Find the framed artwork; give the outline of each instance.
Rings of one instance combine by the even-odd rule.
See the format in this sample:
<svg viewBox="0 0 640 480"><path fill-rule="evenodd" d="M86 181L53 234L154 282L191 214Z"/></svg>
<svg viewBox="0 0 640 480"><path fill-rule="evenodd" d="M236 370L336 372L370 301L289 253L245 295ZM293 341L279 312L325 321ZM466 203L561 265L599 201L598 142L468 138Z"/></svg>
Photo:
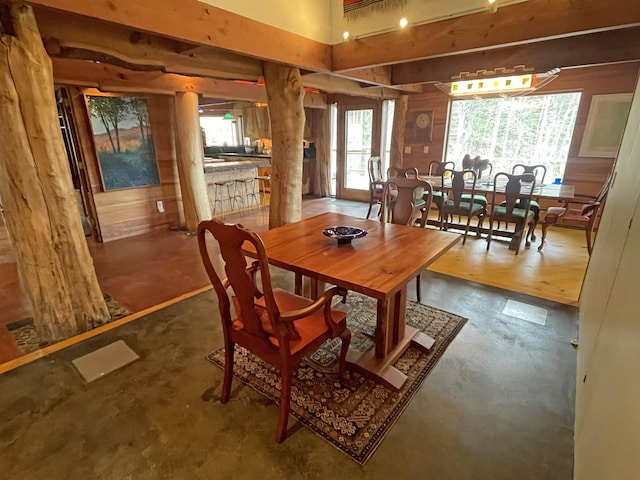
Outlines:
<svg viewBox="0 0 640 480"><path fill-rule="evenodd" d="M405 136L405 143L410 144L426 144L430 143L432 139L433 121L433 110L426 111L416 111L409 115L407 120Z"/></svg>
<svg viewBox="0 0 640 480"><path fill-rule="evenodd" d="M616 156L619 148L631 105L632 93L618 94L594 95L592 98L584 132L578 156L583 157L595 157L612 158Z"/></svg>
<svg viewBox="0 0 640 480"><path fill-rule="evenodd" d="M103 96L86 96L87 105L93 133L93 138L99 164L104 190L112 190L160 184L159 175L149 121L146 99L141 97Z"/></svg>

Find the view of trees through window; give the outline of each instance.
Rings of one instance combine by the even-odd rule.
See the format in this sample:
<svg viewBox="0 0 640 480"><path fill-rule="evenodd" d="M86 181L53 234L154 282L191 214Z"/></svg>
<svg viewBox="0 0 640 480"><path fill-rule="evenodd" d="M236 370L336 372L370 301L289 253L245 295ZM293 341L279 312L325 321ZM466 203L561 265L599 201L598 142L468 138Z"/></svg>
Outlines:
<svg viewBox="0 0 640 480"><path fill-rule="evenodd" d="M493 168L493 173L504 172L510 173L513 165L518 163L529 164L544 164L547 168L546 183L563 176L580 100L580 93L564 93L521 97L453 100L451 106L447 151L447 161L455 161L457 168L461 168L462 159L465 154L488 159Z"/></svg>

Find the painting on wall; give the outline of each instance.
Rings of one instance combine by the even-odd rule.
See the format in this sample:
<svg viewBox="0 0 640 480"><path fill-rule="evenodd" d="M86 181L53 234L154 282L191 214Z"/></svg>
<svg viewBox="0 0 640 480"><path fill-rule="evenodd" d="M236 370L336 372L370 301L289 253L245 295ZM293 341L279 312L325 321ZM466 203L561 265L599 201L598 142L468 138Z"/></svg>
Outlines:
<svg viewBox="0 0 640 480"><path fill-rule="evenodd" d="M630 109L632 98L632 93L624 94L593 95L579 153L579 157L599 157L612 158L616 156L619 148Z"/></svg>
<svg viewBox="0 0 640 480"><path fill-rule="evenodd" d="M141 97L101 96L87 96L86 99L92 127L94 142L101 172L104 189L111 190L159 184L159 176L149 121L146 99Z"/></svg>

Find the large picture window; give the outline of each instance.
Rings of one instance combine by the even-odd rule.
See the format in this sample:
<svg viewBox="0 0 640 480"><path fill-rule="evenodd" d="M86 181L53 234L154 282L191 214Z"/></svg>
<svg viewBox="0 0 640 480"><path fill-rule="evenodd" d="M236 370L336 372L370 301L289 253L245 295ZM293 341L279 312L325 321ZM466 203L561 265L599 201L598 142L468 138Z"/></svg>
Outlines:
<svg viewBox="0 0 640 480"><path fill-rule="evenodd" d="M510 173L513 165L520 163L529 164L544 164L547 168L547 179L563 178L563 176L580 100L580 93L564 93L521 97L453 100L451 106L446 156L448 161L456 161L457 168L461 168L462 159L465 154L488 159L493 167L493 174L501 171Z"/></svg>

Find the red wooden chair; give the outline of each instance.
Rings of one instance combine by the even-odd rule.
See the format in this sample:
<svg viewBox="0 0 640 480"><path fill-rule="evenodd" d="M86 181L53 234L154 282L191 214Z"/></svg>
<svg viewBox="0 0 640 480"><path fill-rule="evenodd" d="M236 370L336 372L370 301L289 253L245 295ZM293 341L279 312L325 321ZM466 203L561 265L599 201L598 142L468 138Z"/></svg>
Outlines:
<svg viewBox="0 0 640 480"><path fill-rule="evenodd" d="M301 358L315 351L329 338L341 337L342 345L339 362L339 374L342 375L351 334L346 325L346 314L331 307L334 295L344 295L344 291L336 287L326 291L321 297L314 301L277 288L272 288L268 262L263 243L258 235L239 225L226 224L214 219L201 222L198 228L198 244L205 268L218 297L218 306L222 323L225 351L225 363L221 402L226 403L230 396L233 373L234 349L236 344L242 346L267 362L281 369L281 384L280 411L276 432L276 442L281 443L286 436L293 373ZM210 232L219 244L226 278L218 274L207 249L206 232ZM243 248L245 242L252 244L257 253L257 260L248 265ZM257 281L258 271L261 282ZM232 315L232 303L235 311ZM261 283L262 291L258 288Z"/></svg>
<svg viewBox="0 0 640 480"><path fill-rule="evenodd" d="M542 225L542 236L538 251L542 250L545 243L547 231L550 226L560 224L565 224L574 226L585 229L588 254L591 255L593 246L593 228L599 211L607 196L611 181L611 172L596 197L583 195L575 195L573 199L569 199L561 200L563 205L559 207L552 207L548 208ZM571 205L580 205L576 208L571 208Z"/></svg>

